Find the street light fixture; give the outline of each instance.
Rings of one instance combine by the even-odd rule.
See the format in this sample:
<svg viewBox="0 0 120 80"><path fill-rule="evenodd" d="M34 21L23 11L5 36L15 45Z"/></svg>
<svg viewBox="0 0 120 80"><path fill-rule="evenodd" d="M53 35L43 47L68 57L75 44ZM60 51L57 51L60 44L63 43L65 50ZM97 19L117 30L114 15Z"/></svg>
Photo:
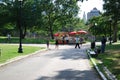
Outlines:
<svg viewBox="0 0 120 80"><path fill-rule="evenodd" d="M19 44L18 53L23 53L22 46L22 1L24 0L18 0L19 4L18 7L19 5L18 10L18 21L19 33Z"/></svg>
<svg viewBox="0 0 120 80"><path fill-rule="evenodd" d="M110 45L112 44L111 40L112 42L112 36L111 38L112 32L111 26L112 18L109 18L110 28L110 36L109 41L110 39Z"/></svg>

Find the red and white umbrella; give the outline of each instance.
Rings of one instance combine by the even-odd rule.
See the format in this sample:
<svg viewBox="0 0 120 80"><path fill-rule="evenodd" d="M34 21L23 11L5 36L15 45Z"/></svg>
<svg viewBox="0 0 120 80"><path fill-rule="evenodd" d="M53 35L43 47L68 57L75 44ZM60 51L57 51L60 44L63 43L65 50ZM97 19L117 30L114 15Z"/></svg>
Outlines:
<svg viewBox="0 0 120 80"><path fill-rule="evenodd" d="M78 33L76 34L87 34L87 31L81 30L76 32Z"/></svg>
<svg viewBox="0 0 120 80"><path fill-rule="evenodd" d="M55 33L54 35L55 37L59 36L59 33Z"/></svg>
<svg viewBox="0 0 120 80"><path fill-rule="evenodd" d="M78 33L75 31L71 31L73 32L69 32L69 35L74 35Z"/></svg>

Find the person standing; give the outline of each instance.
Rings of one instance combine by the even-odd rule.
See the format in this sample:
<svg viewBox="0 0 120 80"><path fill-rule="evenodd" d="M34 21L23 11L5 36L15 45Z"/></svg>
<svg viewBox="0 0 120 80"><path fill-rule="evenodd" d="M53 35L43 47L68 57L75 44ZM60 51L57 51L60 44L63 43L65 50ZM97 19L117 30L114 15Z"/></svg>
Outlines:
<svg viewBox="0 0 120 80"><path fill-rule="evenodd" d="M65 42L65 35L64 37L63 35L62 40L63 46Z"/></svg>
<svg viewBox="0 0 120 80"><path fill-rule="evenodd" d="M101 53L104 53L105 52L106 42L107 41L105 37L106 36L102 36L101 43Z"/></svg>
<svg viewBox="0 0 120 80"><path fill-rule="evenodd" d="M57 38L55 41L55 49L58 49L59 43Z"/></svg>
<svg viewBox="0 0 120 80"><path fill-rule="evenodd" d="M79 42L79 38L77 36L75 39L75 48L79 47L78 48L80 49Z"/></svg>
<svg viewBox="0 0 120 80"><path fill-rule="evenodd" d="M7 34L7 38L8 42L9 43L11 39L11 35L9 34Z"/></svg>
<svg viewBox="0 0 120 80"><path fill-rule="evenodd" d="M67 35L65 39L67 44L69 44L69 37Z"/></svg>
<svg viewBox="0 0 120 80"><path fill-rule="evenodd" d="M80 44L82 47L83 40L82 36L81 38L80 36Z"/></svg>
<svg viewBox="0 0 120 80"><path fill-rule="evenodd" d="M49 49L49 40L47 39L46 41L47 49Z"/></svg>

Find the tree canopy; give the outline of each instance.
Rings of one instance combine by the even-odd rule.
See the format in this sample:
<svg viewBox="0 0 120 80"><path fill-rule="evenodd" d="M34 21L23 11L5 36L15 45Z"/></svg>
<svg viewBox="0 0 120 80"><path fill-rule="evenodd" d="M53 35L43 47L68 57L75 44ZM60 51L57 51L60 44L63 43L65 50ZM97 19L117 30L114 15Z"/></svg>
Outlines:
<svg viewBox="0 0 120 80"><path fill-rule="evenodd" d="M20 30L19 29L19 27L17 25L17 21L19 17L18 15L19 13L19 8L21 5L21 11L22 29L22 33L25 37L27 30L32 31L32 32L37 31L37 32L42 30L43 31L47 34L53 38L53 33L57 31L69 31L74 29L80 21L80 20L77 16L79 9L78 5L76 4L78 0L24 0L22 2L22 6L18 0L2 0L8 5L0 4L0 21L1 19L0 25L1 29L0 27L1 34L3 34L2 32L7 29L8 30L12 32L11 30L16 31ZM7 26L7 27L4 26L8 25ZM79 0L80 1L82 0ZM7 34L7 31L6 32Z"/></svg>

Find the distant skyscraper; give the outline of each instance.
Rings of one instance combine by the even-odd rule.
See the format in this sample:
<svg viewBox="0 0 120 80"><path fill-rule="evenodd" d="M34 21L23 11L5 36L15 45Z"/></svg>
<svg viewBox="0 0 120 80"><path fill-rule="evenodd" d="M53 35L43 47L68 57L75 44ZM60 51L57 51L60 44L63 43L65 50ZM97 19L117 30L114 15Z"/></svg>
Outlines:
<svg viewBox="0 0 120 80"><path fill-rule="evenodd" d="M86 21L87 21L85 12L84 11L83 18L84 23L86 23Z"/></svg>
<svg viewBox="0 0 120 80"><path fill-rule="evenodd" d="M91 10L91 11L87 13L87 21L95 16L99 16L100 15L100 11L98 10L96 9L98 8L93 8L93 10Z"/></svg>

